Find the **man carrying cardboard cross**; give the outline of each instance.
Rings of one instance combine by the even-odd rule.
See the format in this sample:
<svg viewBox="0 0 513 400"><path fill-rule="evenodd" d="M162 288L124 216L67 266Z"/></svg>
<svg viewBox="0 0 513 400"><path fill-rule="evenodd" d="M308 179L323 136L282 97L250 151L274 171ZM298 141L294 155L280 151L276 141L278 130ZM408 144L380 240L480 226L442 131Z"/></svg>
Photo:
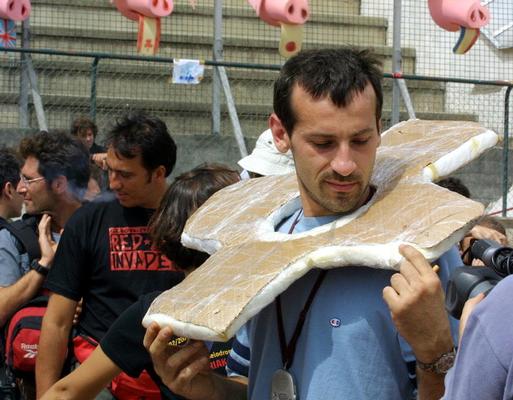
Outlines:
<svg viewBox="0 0 513 400"><path fill-rule="evenodd" d="M428 365L453 348L448 322L444 310L430 307L431 299L440 295L441 281L424 257L411 247L405 246L401 250L408 264L423 272L410 294L409 301L425 305L425 313L440 313L439 318L447 323L441 324L435 336L411 341L411 349L399 338L387 306L382 297L383 290L390 282L393 271L360 267L351 267L326 270L313 269L291 285L275 300L249 321L237 334L228 363L231 379L218 378L209 373L206 348L198 341L179 350L167 345L172 335L171 328L160 329L155 323L149 326L144 342L151 355L157 372L172 391L190 399L253 399L280 398L310 400L323 398L380 399L404 399L413 397L415 382L407 376L415 371L415 358ZM285 234L300 233L333 221L360 208L371 199L376 191L370 185L377 149L380 143L382 97L380 64L369 52L348 49L304 51L284 64L274 88L274 111L269 120L276 147L283 152L291 150L294 158L302 208L279 223L276 230ZM443 391L443 375L418 369L417 374L418 391L428 398L438 398ZM438 264L444 270L462 264L456 250L440 257ZM422 331L422 318L416 314L415 325Z"/></svg>

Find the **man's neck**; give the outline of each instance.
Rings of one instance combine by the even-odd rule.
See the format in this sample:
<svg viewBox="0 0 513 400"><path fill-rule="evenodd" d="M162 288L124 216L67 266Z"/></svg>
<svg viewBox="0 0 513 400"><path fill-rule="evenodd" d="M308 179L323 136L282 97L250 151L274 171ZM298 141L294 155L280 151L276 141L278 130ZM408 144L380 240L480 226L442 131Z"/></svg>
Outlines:
<svg viewBox="0 0 513 400"><path fill-rule="evenodd" d="M68 220L75 211L81 206L81 202L77 200L73 199L73 200L64 201L60 202L56 208L56 209L60 211L51 214L52 218L52 231L56 232L60 232L64 227Z"/></svg>
<svg viewBox="0 0 513 400"><path fill-rule="evenodd" d="M8 208L3 204L0 203L0 217L3 218L7 220L11 218L10 212Z"/></svg>

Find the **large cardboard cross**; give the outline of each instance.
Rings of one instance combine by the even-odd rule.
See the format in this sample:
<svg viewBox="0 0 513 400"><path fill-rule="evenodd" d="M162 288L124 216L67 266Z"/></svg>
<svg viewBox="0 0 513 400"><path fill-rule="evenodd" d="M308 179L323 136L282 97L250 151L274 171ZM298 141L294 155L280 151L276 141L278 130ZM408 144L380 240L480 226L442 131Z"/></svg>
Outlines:
<svg viewBox="0 0 513 400"><path fill-rule="evenodd" d="M290 235L273 232L277 223L300 207L295 175L259 178L233 185L215 194L188 220L182 239L185 245L214 254L201 267L189 275L182 283L163 293L152 304L144 320L145 326L155 320L162 326L171 325L175 334L202 340L228 340L246 321L271 302L292 283L314 267L325 268L356 266L395 269L400 261L399 244L406 243L414 245L430 259L435 259L461 238L483 211L482 205L441 187L431 182L452 172L497 143L497 135L472 122L423 121L414 120L397 125L383 135L371 181L376 189L374 196L364 207L331 223L303 233Z"/></svg>

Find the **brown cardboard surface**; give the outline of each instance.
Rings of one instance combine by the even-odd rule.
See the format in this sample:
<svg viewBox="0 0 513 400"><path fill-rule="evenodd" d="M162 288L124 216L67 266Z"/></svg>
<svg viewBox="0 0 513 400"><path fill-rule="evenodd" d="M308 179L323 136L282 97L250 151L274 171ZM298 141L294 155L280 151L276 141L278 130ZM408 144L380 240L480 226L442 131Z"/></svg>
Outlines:
<svg viewBox="0 0 513 400"><path fill-rule="evenodd" d="M189 275L182 283L159 296L150 307L145 322L151 321L153 315L160 315L159 323L175 324L179 321L187 326L180 334L186 333L199 339L227 340L244 322L270 302L295 280L314 267L327 268L359 265L381 268L396 268L399 243L409 243L437 257L461 236L483 212L482 205L427 181L423 174L423 169L488 130L475 123L444 121L424 121L414 120L400 125L387 132L378 151L374 172L371 182L377 189L370 202L352 215L306 233L287 235L273 232L273 219L277 222L285 216L279 212L284 205L291 204L288 214L294 211L293 203L298 194L295 175L261 178L239 183L217 193L190 218L183 233L194 241L216 243L219 248L200 268ZM205 327L210 333L204 337L196 332L193 327Z"/></svg>

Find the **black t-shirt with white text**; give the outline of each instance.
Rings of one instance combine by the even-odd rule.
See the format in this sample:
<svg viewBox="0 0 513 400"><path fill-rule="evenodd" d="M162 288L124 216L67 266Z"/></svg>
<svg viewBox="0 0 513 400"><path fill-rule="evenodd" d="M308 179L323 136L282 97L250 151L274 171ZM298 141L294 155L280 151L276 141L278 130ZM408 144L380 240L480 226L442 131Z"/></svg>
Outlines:
<svg viewBox="0 0 513 400"><path fill-rule="evenodd" d="M59 243L54 262L44 286L51 291L75 301L84 300L83 307L78 326L79 331L86 334L99 341L120 314L143 294L158 290L163 291L179 283L183 278L183 273L178 270L172 262L154 248L148 235L147 224L154 210L136 207L132 208L122 207L117 200L87 203L76 211L67 223Z"/></svg>

